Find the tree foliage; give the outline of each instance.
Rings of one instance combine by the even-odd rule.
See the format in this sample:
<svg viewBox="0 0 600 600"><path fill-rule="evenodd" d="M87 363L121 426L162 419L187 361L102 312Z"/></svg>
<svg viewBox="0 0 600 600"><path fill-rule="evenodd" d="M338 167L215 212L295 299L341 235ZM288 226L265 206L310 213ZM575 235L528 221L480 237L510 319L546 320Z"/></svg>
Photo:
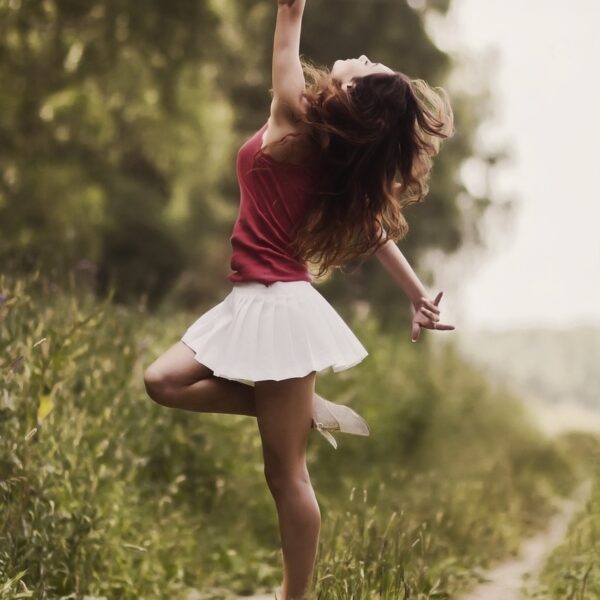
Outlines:
<svg viewBox="0 0 600 600"><path fill-rule="evenodd" d="M157 0L141 5L130 0L100 0L84 3L67 0L0 0L0 259L8 269L93 268L100 295L115 287L115 300L128 301L144 296L156 306L169 291L177 301L190 304L222 295L227 286L229 238L240 196L235 175L235 156L240 144L268 118L272 39L276 13L274 0L232 1ZM430 2L422 13L403 2L373 1L309 0L305 13L301 53L316 63L330 65L335 59L364 53L431 85L443 85L453 66L452 58L436 47L426 32L423 15L429 10L447 11L449 1ZM455 93L457 135L448 143L435 164L429 197L406 215L412 230L402 243L403 252L415 262L427 248L456 251L469 235L473 220L482 217L459 208L458 196L468 194L457 176L461 163L474 153L472 137L483 108L473 109L474 99ZM334 300L368 299L385 318L395 318L398 293L396 286L372 260L335 275L323 285Z"/></svg>

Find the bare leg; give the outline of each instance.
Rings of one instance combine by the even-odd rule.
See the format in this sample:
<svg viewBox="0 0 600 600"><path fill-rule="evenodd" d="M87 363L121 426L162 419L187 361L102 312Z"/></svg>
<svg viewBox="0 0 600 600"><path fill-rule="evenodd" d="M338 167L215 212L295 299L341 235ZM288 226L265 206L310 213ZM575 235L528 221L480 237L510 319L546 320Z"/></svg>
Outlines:
<svg viewBox="0 0 600 600"><path fill-rule="evenodd" d="M265 477L277 507L284 563L283 600L298 600L309 590L317 551L320 526L320 511L310 480L305 458L306 445L313 411L315 372L305 377L276 381L258 381L254 387L215 376L209 368L195 360L193 351L180 340L164 353L145 370L144 381L149 396L161 405L198 412L210 412L256 416L262 440Z"/></svg>
<svg viewBox="0 0 600 600"><path fill-rule="evenodd" d="M284 565L283 592L282 600L296 600L304 597L310 589L318 546L321 518L319 507L311 483L306 463L305 451L312 414L316 372L312 372L309 376L278 381L256 381L255 395L257 420L262 442L265 478L277 506Z"/></svg>
<svg viewBox="0 0 600 600"><path fill-rule="evenodd" d="M198 412L207 412L256 416L254 396L254 388L249 385L214 376L212 371L194 358L194 351L182 342L178 341L145 369L144 380L147 393L154 400L164 406Z"/></svg>

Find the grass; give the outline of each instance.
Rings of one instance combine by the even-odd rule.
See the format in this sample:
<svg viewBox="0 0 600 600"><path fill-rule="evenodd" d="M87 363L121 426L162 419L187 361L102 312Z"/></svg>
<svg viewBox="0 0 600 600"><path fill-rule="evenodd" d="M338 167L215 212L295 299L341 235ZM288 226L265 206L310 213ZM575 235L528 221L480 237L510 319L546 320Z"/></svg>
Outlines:
<svg viewBox="0 0 600 600"><path fill-rule="evenodd" d="M60 288L40 276L0 279L0 369L4 378L0 399L0 598L82 598L88 596L121 599L222 599L279 585L281 568L276 512L262 473L260 441L255 421L251 417L192 413L159 407L147 398L142 385L143 368L178 338L197 313L146 312L144 308L100 303L77 284ZM323 518L314 596L329 600L348 599L449 598L476 578L484 567L514 550L522 536L541 527L553 510L553 497L567 494L580 476L572 461L573 445L548 441L531 424L518 399L505 390L490 387L481 373L465 362L451 344L411 343L407 332L381 332L374 318L349 323L371 354L363 363L347 371L319 376L318 389L324 396L353 405L370 422L371 437L341 436L337 452L315 434L309 442L308 462Z"/></svg>
<svg viewBox="0 0 600 600"><path fill-rule="evenodd" d="M600 597L600 444L596 440L588 443L584 456L592 471L593 479L592 493L584 508L571 523L565 541L551 553L543 569L538 582L529 593L529 597L538 599L553 600L589 600Z"/></svg>

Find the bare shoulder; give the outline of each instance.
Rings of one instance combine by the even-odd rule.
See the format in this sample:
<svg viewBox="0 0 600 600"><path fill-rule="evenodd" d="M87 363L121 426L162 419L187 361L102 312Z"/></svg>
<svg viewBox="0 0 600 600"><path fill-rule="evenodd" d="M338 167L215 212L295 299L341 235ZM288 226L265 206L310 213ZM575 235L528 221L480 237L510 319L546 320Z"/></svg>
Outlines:
<svg viewBox="0 0 600 600"><path fill-rule="evenodd" d="M275 97L272 102L267 127L263 135L261 147L263 149L268 145L278 142L288 135L308 132L308 126L301 121L300 117L306 109L305 101L299 101L293 108L280 102ZM307 149L301 146L297 143L298 138L289 138L283 144L269 148L266 153L267 153L277 160L288 162L300 162L304 156Z"/></svg>

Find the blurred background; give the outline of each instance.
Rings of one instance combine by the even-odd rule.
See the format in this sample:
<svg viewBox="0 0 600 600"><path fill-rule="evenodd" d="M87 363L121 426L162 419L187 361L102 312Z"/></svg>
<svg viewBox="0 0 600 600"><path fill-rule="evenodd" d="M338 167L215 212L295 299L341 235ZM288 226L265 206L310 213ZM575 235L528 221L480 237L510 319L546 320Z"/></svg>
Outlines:
<svg viewBox="0 0 600 600"><path fill-rule="evenodd" d="M144 395L142 369L179 338L189 324L228 293L230 234L240 204L234 164L238 148L267 120L276 0L159 0L141 5L130 0L0 0L0 368L0 432L0 597L223 598L273 588L281 576L275 511L263 481L258 432L250 418L185 413L156 406ZM346 372L319 376L320 393L356 407L372 425L370 439L345 439L336 454L318 440L310 441L311 474L324 516L317 581L319 598L397 598L407 593L457 597L491 564L509 555L528 534L544 529L560 498L568 496L581 481L595 480L600 422L600 238L595 230L600 209L593 181L600 83L597 2L434 0L307 0L300 53L321 66L362 54L449 91L458 131L436 158L428 198L405 212L411 231L398 244L432 295L443 289L442 320L457 326L453 332L423 332L418 344L410 344L408 300L374 258L339 271L316 284L371 352L362 364ZM577 520L569 531L578 544L558 547L532 593L562 599L569 593L600 593L596 538L581 536ZM600 520L597 502L580 521Z"/></svg>

